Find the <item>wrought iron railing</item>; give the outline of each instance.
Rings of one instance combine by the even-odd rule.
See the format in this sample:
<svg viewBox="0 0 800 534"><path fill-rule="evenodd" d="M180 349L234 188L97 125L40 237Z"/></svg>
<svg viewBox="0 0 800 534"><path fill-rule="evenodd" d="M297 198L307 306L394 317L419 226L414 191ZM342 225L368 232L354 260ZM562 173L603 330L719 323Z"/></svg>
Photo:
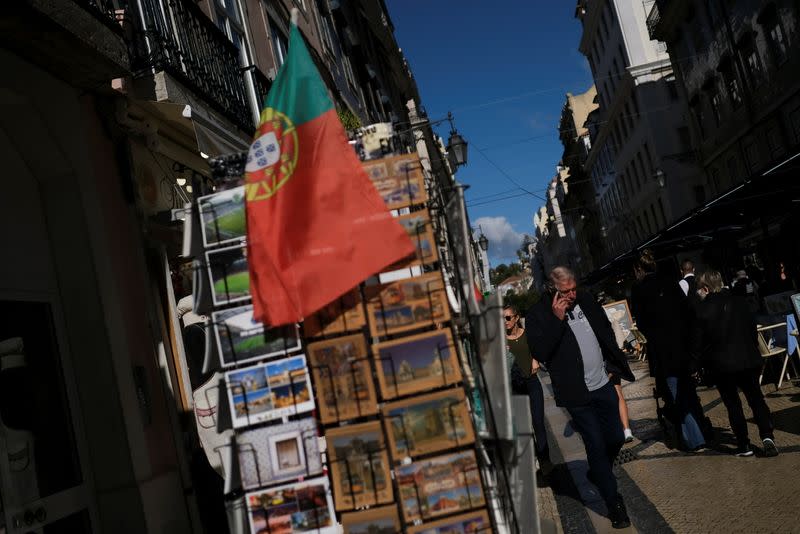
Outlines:
<svg viewBox="0 0 800 534"><path fill-rule="evenodd" d="M263 108L266 97L272 83L257 67L253 67L252 72L254 87L257 99L257 105L261 108ZM256 110L260 113L261 109Z"/></svg>
<svg viewBox="0 0 800 534"><path fill-rule="evenodd" d="M253 118L249 109L239 51L230 41L196 5L188 0L140 0L130 5L139 12L136 16L139 28L132 57L134 72L140 75L155 70L164 70L207 99L211 105L248 133L254 130Z"/></svg>
<svg viewBox="0 0 800 534"><path fill-rule="evenodd" d="M96 17L107 26L116 32L121 34L123 30L117 18L118 13L121 13L122 5L125 1L115 0L72 0L77 4L81 6Z"/></svg>
<svg viewBox="0 0 800 534"><path fill-rule="evenodd" d="M658 40L658 33L657 28L661 18L660 3L662 6L666 2L658 0L644 0L643 4L647 13L646 24L650 38L654 40Z"/></svg>

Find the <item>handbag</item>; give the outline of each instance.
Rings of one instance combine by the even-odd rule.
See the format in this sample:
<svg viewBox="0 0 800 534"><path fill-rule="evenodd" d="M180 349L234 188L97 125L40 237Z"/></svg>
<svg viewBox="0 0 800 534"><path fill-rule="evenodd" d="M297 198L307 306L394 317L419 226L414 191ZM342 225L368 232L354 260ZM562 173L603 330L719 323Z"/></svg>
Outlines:
<svg viewBox="0 0 800 534"><path fill-rule="evenodd" d="M515 360L511 366L510 372L511 376L511 388L513 393L517 395L528 395L528 378L524 376L521 369Z"/></svg>

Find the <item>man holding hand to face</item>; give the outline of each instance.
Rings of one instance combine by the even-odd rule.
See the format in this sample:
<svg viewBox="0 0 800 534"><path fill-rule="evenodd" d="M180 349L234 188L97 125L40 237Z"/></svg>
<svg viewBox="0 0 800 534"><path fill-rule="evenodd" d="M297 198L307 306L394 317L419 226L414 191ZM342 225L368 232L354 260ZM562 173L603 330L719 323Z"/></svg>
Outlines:
<svg viewBox="0 0 800 534"><path fill-rule="evenodd" d="M549 273L550 293L531 309L526 318L527 336L530 349L549 370L556 404L566 408L583 440L589 465L589 480L596 485L607 505L613 528L624 528L630 525L624 503L617 490L617 482L612 470L614 461L624 442L624 435L618 407L618 397L609 376L615 376L632 382L634 378L626 358L618 346L611 326L604 311L591 294L578 288L574 273L568 267L556 267Z"/></svg>

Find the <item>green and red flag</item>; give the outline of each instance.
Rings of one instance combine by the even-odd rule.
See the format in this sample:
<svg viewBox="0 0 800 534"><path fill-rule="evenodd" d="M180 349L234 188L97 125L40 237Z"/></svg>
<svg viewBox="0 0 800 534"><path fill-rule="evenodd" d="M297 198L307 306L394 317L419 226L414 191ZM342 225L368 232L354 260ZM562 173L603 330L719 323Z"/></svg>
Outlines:
<svg viewBox="0 0 800 534"><path fill-rule="evenodd" d="M350 145L326 88L312 60L297 26L292 23L288 54L267 96L258 131L249 152L246 167L247 250L255 319L272 326L299 321L327 305L370 276L415 252L413 244L401 225L392 217Z"/></svg>

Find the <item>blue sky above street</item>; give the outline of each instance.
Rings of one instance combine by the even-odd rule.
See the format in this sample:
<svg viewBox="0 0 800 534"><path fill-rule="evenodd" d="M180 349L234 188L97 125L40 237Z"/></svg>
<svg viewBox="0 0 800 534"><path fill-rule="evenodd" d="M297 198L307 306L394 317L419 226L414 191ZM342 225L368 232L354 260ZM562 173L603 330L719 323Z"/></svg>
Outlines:
<svg viewBox="0 0 800 534"><path fill-rule="evenodd" d="M458 171L457 178L471 188L466 192L472 226L479 225L490 240L490 259L493 265L511 260L523 233L533 233L532 215L544 201L523 192L512 180L529 192L544 196L544 189L554 175L562 150L556 131L566 92L576 94L585 91L592 83L588 63L577 49L582 26L574 16L575 3L571 1L552 2L523 0L495 3L442 0L386 0L394 26L396 38L412 68L424 106L432 120L442 118L452 110L458 131L470 142L469 164ZM446 140L450 128L445 123L437 129ZM516 195L506 200L487 202Z"/></svg>

